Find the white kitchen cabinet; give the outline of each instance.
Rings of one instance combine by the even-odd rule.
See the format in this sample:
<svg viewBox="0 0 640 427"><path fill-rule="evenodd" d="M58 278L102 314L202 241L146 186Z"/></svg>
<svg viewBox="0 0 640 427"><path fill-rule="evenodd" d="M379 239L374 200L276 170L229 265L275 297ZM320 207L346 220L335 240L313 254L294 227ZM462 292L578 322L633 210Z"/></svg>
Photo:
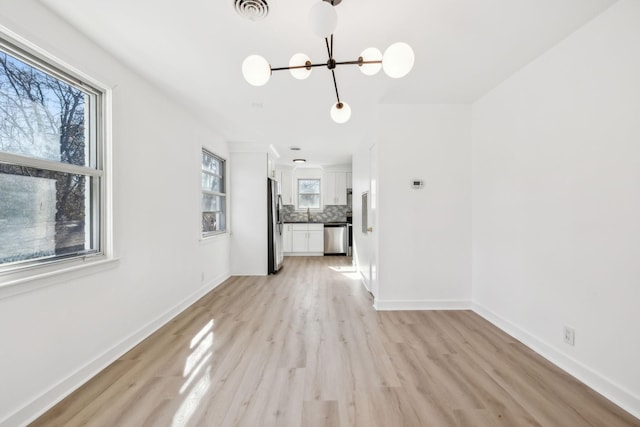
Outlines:
<svg viewBox="0 0 640 427"><path fill-rule="evenodd" d="M292 170L288 169L282 169L280 172L281 194L282 200L284 205L294 205L293 194L293 177Z"/></svg>
<svg viewBox="0 0 640 427"><path fill-rule="evenodd" d="M276 178L280 185L280 192L282 199L284 205L294 205L293 192L293 174L292 170L288 169L276 169Z"/></svg>
<svg viewBox="0 0 640 427"><path fill-rule="evenodd" d="M350 173L349 171L347 174L347 188L353 188L352 175L351 171Z"/></svg>
<svg viewBox="0 0 640 427"><path fill-rule="evenodd" d="M283 224L282 236L283 240L283 253L289 253L293 251L292 248L292 224Z"/></svg>
<svg viewBox="0 0 640 427"><path fill-rule="evenodd" d="M291 226L291 253L294 255L322 255L324 251L324 224L311 224L303 223L299 224L286 224Z"/></svg>
<svg viewBox="0 0 640 427"><path fill-rule="evenodd" d="M337 172L335 179L335 187L336 205L346 205L347 203L346 191L347 187L347 172Z"/></svg>
<svg viewBox="0 0 640 427"><path fill-rule="evenodd" d="M324 226L322 224L320 230L308 230L308 252L317 253L319 252L324 253Z"/></svg>
<svg viewBox="0 0 640 427"><path fill-rule="evenodd" d="M323 201L325 205L346 205L347 174L347 172L326 172L324 178Z"/></svg>
<svg viewBox="0 0 640 427"><path fill-rule="evenodd" d="M323 186L322 190L323 194L323 205L335 205L335 172L325 172L323 182Z"/></svg>
<svg viewBox="0 0 640 427"><path fill-rule="evenodd" d="M301 252L308 252L308 230L293 230L292 235L292 252L300 253Z"/></svg>
<svg viewBox="0 0 640 427"><path fill-rule="evenodd" d="M267 154L267 176L270 178L274 178L277 180L276 176L276 172L275 163L272 157L268 152Z"/></svg>

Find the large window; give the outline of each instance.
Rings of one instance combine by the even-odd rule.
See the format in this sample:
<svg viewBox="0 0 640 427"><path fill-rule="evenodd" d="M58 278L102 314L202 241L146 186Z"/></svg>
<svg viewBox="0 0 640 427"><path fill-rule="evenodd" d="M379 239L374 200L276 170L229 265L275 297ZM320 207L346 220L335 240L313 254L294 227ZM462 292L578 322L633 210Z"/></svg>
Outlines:
<svg viewBox="0 0 640 427"><path fill-rule="evenodd" d="M226 180L225 161L219 157L203 149L202 154L202 233L203 237L215 234L226 232Z"/></svg>
<svg viewBox="0 0 640 427"><path fill-rule="evenodd" d="M0 271L28 265L102 253L103 216L101 211L104 188L102 145L100 139L102 92L51 64L41 60L0 39Z"/></svg>
<svg viewBox="0 0 640 427"><path fill-rule="evenodd" d="M320 179L298 179L298 209L321 209Z"/></svg>

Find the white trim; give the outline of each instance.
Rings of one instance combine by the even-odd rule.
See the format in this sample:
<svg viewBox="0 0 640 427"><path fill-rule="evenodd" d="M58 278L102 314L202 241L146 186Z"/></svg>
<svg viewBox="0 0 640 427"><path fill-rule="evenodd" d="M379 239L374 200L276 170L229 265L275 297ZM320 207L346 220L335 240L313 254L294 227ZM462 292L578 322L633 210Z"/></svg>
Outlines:
<svg viewBox="0 0 640 427"><path fill-rule="evenodd" d="M88 75L82 71L66 62L18 34L7 27L0 25L0 34L10 43L41 60L52 62L56 68L62 68L64 72L67 76L77 80L83 90L92 89L104 90L112 87ZM86 83L88 83L95 88L87 88Z"/></svg>
<svg viewBox="0 0 640 427"><path fill-rule="evenodd" d="M230 215L228 209L229 206L227 198L229 194L228 190L230 187L229 183L228 160L217 154L205 147L201 145L200 156L200 168L201 174L203 173L220 178L222 182L224 192L216 192L205 190L202 186L202 181L200 178L200 188L201 192L200 207L200 215L199 222L202 224L202 215L205 213L202 201L202 195L204 194L217 196L224 199L224 210L210 211L205 212L215 212L220 213L223 217L225 226L224 230L204 231L202 229L202 225L200 227L200 240L227 233L229 229L229 219ZM222 170L222 173L217 174L205 169L203 165L202 158L203 155L207 155L213 158L219 162Z"/></svg>
<svg viewBox="0 0 640 427"><path fill-rule="evenodd" d="M105 173L100 169L84 166L80 166L59 161L54 161L45 159L30 157L22 155L5 152L0 152L0 161L7 164L23 166L46 170L71 174L82 175L96 177L102 177Z"/></svg>
<svg viewBox="0 0 640 427"><path fill-rule="evenodd" d="M199 241L200 245L212 243L222 239L227 238L229 237L231 233L228 227L226 231L208 235L206 236L200 236ZM200 233L201 235L201 231L200 229Z"/></svg>
<svg viewBox="0 0 640 427"><path fill-rule="evenodd" d="M305 212L307 211L316 213L320 213L324 211L324 197L323 188L324 184L322 176L318 177L307 177L303 176L294 178L295 186L295 212ZM299 208L299 198L301 194L304 195L319 195L319 207L315 208ZM315 180L319 181L319 193L299 193L300 185L300 180Z"/></svg>
<svg viewBox="0 0 640 427"><path fill-rule="evenodd" d="M65 260L58 260L47 265L35 265L29 267L28 272L23 269L8 273L5 273L4 281L0 281L0 300L17 295L33 291L63 282L64 283L88 275L108 270L117 266L119 259L115 258L108 258L103 255L97 255L94 257L77 257Z"/></svg>
<svg viewBox="0 0 640 427"><path fill-rule="evenodd" d="M284 256L324 256L324 253L322 252L286 252L288 253L283 253Z"/></svg>
<svg viewBox="0 0 640 427"><path fill-rule="evenodd" d="M362 271L360 271L360 280L361 282L364 286L366 290L370 293L372 293L368 283Z"/></svg>
<svg viewBox="0 0 640 427"><path fill-rule="evenodd" d="M215 277L182 301L118 343L70 375L48 390L38 396L0 422L0 426L12 426L25 425L33 421L41 415L107 367L123 355L159 329L211 291L217 287L231 276L228 272Z"/></svg>
<svg viewBox="0 0 640 427"><path fill-rule="evenodd" d="M474 302L472 310L479 315L506 333L520 341L535 352L582 382L634 416L640 419L640 396L635 396L632 392L617 384L600 373L571 357L555 347L530 333L519 326L478 303Z"/></svg>
<svg viewBox="0 0 640 427"><path fill-rule="evenodd" d="M81 166L11 153L0 153L0 162L66 173L100 178L98 204L97 209L90 209L98 218L99 247L92 252L64 257L54 256L45 260L33 259L0 267L0 299L41 288L61 281L48 279L58 274L84 269L85 273L73 273L78 276L94 271L96 266L104 270L116 261L114 249L112 178L111 179L112 161L112 133L111 124L112 92L109 86L89 76L0 24L0 45L18 60L90 95L95 101L96 112L92 113L87 128L94 131L92 138L96 138L94 155L97 159L95 167ZM28 283L23 291L14 286L20 283ZM89 226L94 228L94 220Z"/></svg>
<svg viewBox="0 0 640 427"><path fill-rule="evenodd" d="M425 310L470 310L472 307L472 302L469 300L386 300L374 299L374 308L379 311L402 311Z"/></svg>

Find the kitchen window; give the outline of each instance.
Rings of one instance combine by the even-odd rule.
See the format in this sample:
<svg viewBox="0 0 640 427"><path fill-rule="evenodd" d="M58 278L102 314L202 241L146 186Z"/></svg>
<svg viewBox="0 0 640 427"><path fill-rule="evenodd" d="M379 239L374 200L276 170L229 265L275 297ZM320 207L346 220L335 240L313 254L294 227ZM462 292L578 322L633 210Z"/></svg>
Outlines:
<svg viewBox="0 0 640 427"><path fill-rule="evenodd" d="M103 92L58 66L29 53L0 38L0 272L13 271L25 267L43 265L76 258L86 260L89 256L102 254L104 246L104 216L105 185L102 134L103 118Z"/></svg>
<svg viewBox="0 0 640 427"><path fill-rule="evenodd" d="M298 179L298 209L321 209L321 179Z"/></svg>
<svg viewBox="0 0 640 427"><path fill-rule="evenodd" d="M204 149L202 151L202 236L206 237L217 234L226 232L226 177L225 160Z"/></svg>

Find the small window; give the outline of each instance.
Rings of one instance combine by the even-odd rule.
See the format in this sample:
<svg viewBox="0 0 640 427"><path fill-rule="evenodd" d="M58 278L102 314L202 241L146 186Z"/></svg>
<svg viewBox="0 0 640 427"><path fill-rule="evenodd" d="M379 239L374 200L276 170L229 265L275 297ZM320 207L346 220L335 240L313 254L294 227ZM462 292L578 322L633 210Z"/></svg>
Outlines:
<svg viewBox="0 0 640 427"><path fill-rule="evenodd" d="M202 233L203 237L226 232L226 181L225 160L203 149L202 154Z"/></svg>
<svg viewBox="0 0 640 427"><path fill-rule="evenodd" d="M320 209L321 207L320 179L298 179L298 209Z"/></svg>
<svg viewBox="0 0 640 427"><path fill-rule="evenodd" d="M102 252L104 227L103 204L105 189L101 137L101 116L102 92L85 82L1 39L0 41L0 271L64 259L84 257Z"/></svg>

